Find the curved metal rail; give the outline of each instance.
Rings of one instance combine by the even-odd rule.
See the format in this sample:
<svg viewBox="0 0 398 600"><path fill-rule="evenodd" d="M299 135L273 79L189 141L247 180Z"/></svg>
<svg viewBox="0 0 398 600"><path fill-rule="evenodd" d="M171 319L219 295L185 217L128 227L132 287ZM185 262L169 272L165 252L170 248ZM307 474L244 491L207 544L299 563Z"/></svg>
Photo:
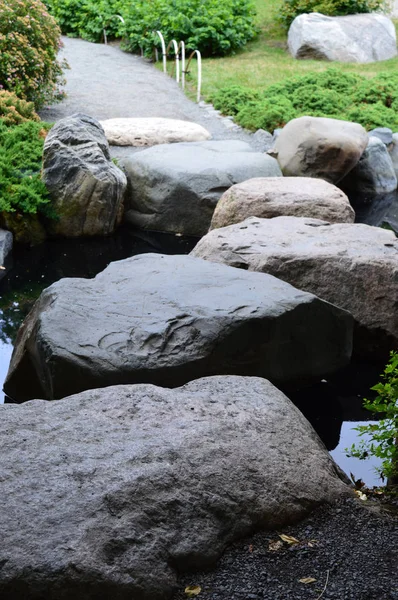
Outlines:
<svg viewBox="0 0 398 600"><path fill-rule="evenodd" d="M121 15L115 14L113 15L111 15L111 16L106 23L107 26L112 18L118 18L123 24L125 23L124 19ZM103 30L104 44L107 45L107 34L105 26L104 25Z"/></svg>
<svg viewBox="0 0 398 600"><path fill-rule="evenodd" d="M171 40L167 47L163 36L160 31L156 31L156 33L160 39L162 50L163 72L167 74L167 56L168 58L170 48L174 48L175 64L175 72L176 82L181 84L182 89L185 90L185 81L189 66L194 56L197 56L198 81L197 86L197 95L196 102L200 101L202 78L202 71L201 54L199 50L194 50L189 57L187 64L186 65L185 43L181 40L178 45L175 39ZM158 53L156 47L155 52L156 60L158 60ZM181 79L180 76L180 64L181 66ZM181 53L181 60L180 57L180 51Z"/></svg>

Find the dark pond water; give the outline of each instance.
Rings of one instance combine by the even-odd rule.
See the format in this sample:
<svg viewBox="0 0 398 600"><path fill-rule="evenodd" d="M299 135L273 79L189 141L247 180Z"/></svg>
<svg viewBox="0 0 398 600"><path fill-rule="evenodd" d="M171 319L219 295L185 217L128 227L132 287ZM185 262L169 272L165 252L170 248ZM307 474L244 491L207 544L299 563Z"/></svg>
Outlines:
<svg viewBox="0 0 398 600"><path fill-rule="evenodd" d="M122 227L114 237L105 239L53 241L28 249L15 247L13 254L13 264L0 282L0 382L2 387L8 368L14 339L21 323L44 288L64 277L93 277L111 262L146 252L173 254L188 254L196 243L196 239L166 234L141 232ZM329 380L311 388L289 395L313 425L336 461L347 473L352 472L356 478L361 478L370 486L381 483L373 470L377 463L346 458L344 450L357 440L357 434L353 429L357 424L369 418L369 414L362 409L362 398L369 395L369 388L378 381L384 365L364 364L353 364Z"/></svg>

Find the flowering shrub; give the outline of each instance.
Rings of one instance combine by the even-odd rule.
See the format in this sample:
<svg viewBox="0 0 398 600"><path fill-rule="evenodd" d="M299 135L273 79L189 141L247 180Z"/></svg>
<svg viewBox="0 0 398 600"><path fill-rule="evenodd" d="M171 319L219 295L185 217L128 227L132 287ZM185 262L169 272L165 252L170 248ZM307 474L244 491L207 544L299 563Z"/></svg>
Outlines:
<svg viewBox="0 0 398 600"><path fill-rule="evenodd" d="M61 84L62 66L57 60L57 53L60 46L60 30L53 17L49 15L45 6L40 0L1 0L0 5L0 85L3 89L15 92L19 96L24 99L33 102L37 108L49 101L53 101L62 98L57 85Z"/></svg>
<svg viewBox="0 0 398 600"><path fill-rule="evenodd" d="M40 120L34 109L33 103L20 99L13 92L9 92L4 90L0 90L0 119L2 119L4 125L9 126L17 125L27 121L38 121Z"/></svg>

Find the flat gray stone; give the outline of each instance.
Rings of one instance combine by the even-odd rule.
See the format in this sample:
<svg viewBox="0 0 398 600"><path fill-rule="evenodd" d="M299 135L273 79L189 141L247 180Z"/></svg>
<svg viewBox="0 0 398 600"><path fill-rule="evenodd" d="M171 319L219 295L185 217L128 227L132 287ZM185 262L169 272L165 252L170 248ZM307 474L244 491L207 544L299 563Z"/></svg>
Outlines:
<svg viewBox="0 0 398 600"><path fill-rule="evenodd" d="M73 598L88 600L166 600L176 588L176 571L204 568L214 563L229 543L258 529L281 527L301 518L318 505L350 493L337 467L307 420L281 392L264 379L226 376L196 380L179 389L169 390L150 385L118 386L89 391L55 402L35 400L23 405L1 405L2 439L0 514L1 539L0 552L0 595L6 600L69 600Z"/></svg>
<svg viewBox="0 0 398 600"><path fill-rule="evenodd" d="M5 392L14 399L23 400L40 397L49 399L58 398L87 389L122 383L149 383L174 387L203 376L218 374L256 375L266 377L279 384L298 383L321 378L347 364L351 356L352 318L348 313L273 277L258 273L251 273L187 256L172 256L144 254L113 263L93 279L65 278L52 285L43 292L20 329L5 385Z"/></svg>
<svg viewBox="0 0 398 600"><path fill-rule="evenodd" d="M282 176L281 171L276 160L265 154L255 152L248 144L238 141L209 141L194 143L178 143L171 145L160 145L135 154L128 158L120 161L127 174L129 185L125 217L128 222L139 228L199 236L204 235L208 230L215 207L223 192L236 183L255 177Z"/></svg>
<svg viewBox="0 0 398 600"><path fill-rule="evenodd" d="M108 119L100 122L103 128L109 144L119 146L125 146L142 147L168 143L202 141L210 139L211 135L204 127L192 122L174 119L156 118L118 118Z"/></svg>
<svg viewBox="0 0 398 600"><path fill-rule="evenodd" d="M349 311L357 321L354 332L354 352L368 358L385 360L390 350L398 348L398 240L393 232L363 224L340 223L330 224L320 220L287 216L270 219L249 218L242 223L211 231L201 239L191 254L211 261L235 266L276 276L300 289L305 290Z"/></svg>

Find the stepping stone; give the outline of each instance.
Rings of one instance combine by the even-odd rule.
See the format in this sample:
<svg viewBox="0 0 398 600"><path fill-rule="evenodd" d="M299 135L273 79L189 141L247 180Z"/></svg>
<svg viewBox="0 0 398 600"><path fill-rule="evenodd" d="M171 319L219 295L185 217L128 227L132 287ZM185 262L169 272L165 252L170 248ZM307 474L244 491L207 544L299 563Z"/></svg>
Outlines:
<svg viewBox="0 0 398 600"><path fill-rule="evenodd" d="M0 517L1 523L0 568L0 595L5 600L76 599L161 600L170 598L176 586L178 572L213 565L228 544L257 530L281 528L303 517L321 504L351 493L343 475L308 422L287 398L266 379L222 376L196 380L181 388L172 390L148 385L124 385L89 391L55 402L35 400L23 405L0 405L2 428Z"/></svg>
<svg viewBox="0 0 398 600"><path fill-rule="evenodd" d="M278 162L267 154L256 152L245 142L230 140L160 145L134 154L130 157L120 160L120 164L125 170L129 183L125 207L125 217L128 222L138 228L196 236L201 236L207 233L215 207L222 194L232 185L254 177L277 177L282 175Z"/></svg>
<svg viewBox="0 0 398 600"><path fill-rule="evenodd" d="M43 292L20 329L5 387L6 393L13 398L23 400L40 397L50 399L58 398L87 389L122 383L152 383L174 388L198 377L219 374L255 375L268 378L279 384L298 384L323 377L347 364L350 360L352 337L352 317L346 312L271 276L248 272L188 256L172 256L145 254L113 263L93 279L64 278L52 285Z"/></svg>
<svg viewBox="0 0 398 600"><path fill-rule="evenodd" d="M393 232L368 225L347 223L331 224L321 220L286 216L269 219L250 218L241 223L214 230L201 239L191 254L199 258L276 276L300 289L308 291L350 312L356 320L356 327L354 331L354 351L366 358L385 360L390 350L398 348L398 240Z"/></svg>
<svg viewBox="0 0 398 600"><path fill-rule="evenodd" d="M187 121L161 118L116 118L100 121L109 144L117 146L131 146L138 147L181 142L205 141L212 137L210 133L203 127L195 123Z"/></svg>
<svg viewBox="0 0 398 600"><path fill-rule="evenodd" d="M251 216L262 218L272 218L278 216L301 216L312 217L327 220L331 222L354 222L355 214L346 195L337 187L321 179L301 177L270 177L268 178L254 178L235 185L224 193L218 203L214 212L210 228L213 229L241 222Z"/></svg>

